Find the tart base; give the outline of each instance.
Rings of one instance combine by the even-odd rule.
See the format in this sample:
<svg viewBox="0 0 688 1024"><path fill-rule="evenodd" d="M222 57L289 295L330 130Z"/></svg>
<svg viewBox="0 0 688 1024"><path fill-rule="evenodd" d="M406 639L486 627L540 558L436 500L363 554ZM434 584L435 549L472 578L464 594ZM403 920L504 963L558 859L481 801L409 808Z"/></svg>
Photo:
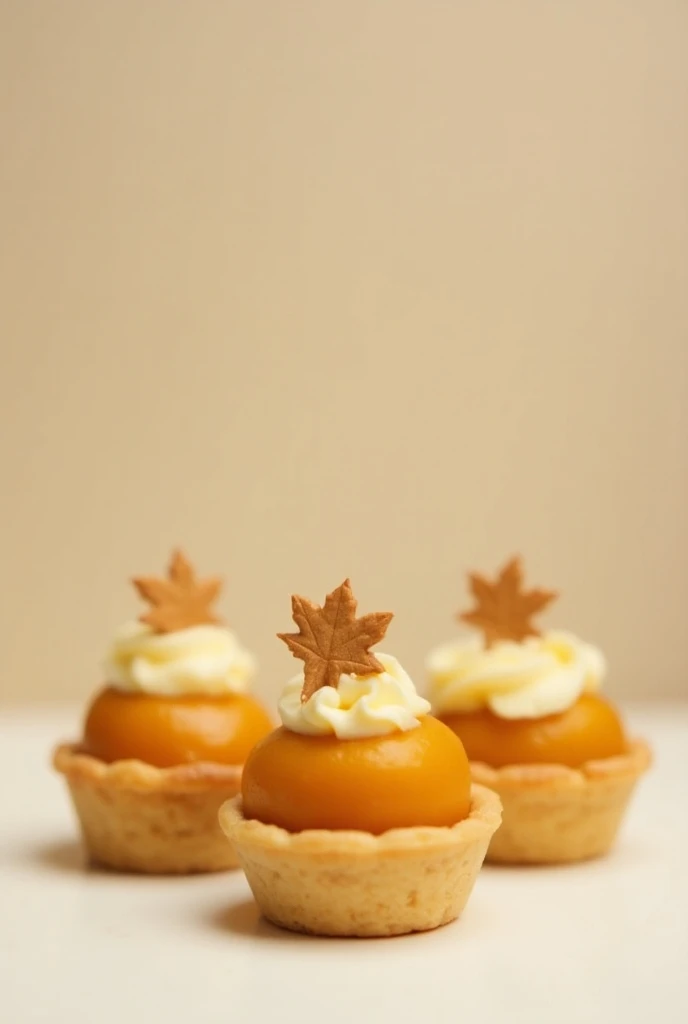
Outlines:
<svg viewBox="0 0 688 1024"><path fill-rule="evenodd" d="M491 841L486 858L488 862L510 864L545 864L568 863L594 858L606 854L614 843L627 806L639 778L651 765L651 751L642 740L632 741L625 755L585 763L579 770L560 765L514 765L496 769L481 762L471 762L472 779L500 794L503 807L502 826Z"/></svg>
<svg viewBox="0 0 688 1024"><path fill-rule="evenodd" d="M260 910L269 921L289 930L325 936L383 937L433 929L457 919L468 900L492 836L500 822L500 800L495 794L479 786L473 786L470 816L452 827L422 827L395 829L378 836L366 832L315 830L293 833L243 817L240 796L222 805L219 822L234 848Z"/></svg>
<svg viewBox="0 0 688 1024"><path fill-rule="evenodd" d="M55 769L65 776L80 825L87 854L92 862L115 870L155 874L186 874L228 870L239 865L218 824L217 816L220 805L240 790L241 767L196 763L162 770L133 759L108 764L81 751L78 745L65 745L56 748L53 759Z"/></svg>

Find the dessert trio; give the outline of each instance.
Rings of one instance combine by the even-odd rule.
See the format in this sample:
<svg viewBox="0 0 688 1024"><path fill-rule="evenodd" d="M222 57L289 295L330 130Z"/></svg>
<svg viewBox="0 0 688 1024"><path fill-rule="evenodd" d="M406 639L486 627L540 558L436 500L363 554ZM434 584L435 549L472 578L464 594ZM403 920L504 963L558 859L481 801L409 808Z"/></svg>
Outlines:
<svg viewBox="0 0 688 1024"><path fill-rule="evenodd" d="M562 629L541 632L535 620L557 597L553 591L525 587L521 559L514 558L492 579L476 573L468 575L474 605L457 616L471 631L429 652L424 697L396 658L373 648L384 640L392 613L359 614L349 579L328 594L321 606L304 596L291 597L295 631L277 634L302 667L284 686L277 708L280 725L250 692L256 661L215 612L221 580L200 578L183 552L174 552L166 578L138 577L132 581L147 610L118 629L105 659L105 680L87 708L81 739L57 746L52 761L66 781L90 862L112 869L153 874L185 874L242 868L262 915L283 928L320 935L388 936L433 929L460 916L485 860L516 865L576 862L609 852L636 784L652 760L646 742L628 736L618 712L599 692L606 673L605 658L595 646Z"/></svg>

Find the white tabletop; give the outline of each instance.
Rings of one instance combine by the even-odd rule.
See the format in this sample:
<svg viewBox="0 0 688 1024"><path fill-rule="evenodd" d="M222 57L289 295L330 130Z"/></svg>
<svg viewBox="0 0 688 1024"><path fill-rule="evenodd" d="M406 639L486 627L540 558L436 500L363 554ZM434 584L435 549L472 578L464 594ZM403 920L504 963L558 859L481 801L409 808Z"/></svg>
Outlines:
<svg viewBox="0 0 688 1024"><path fill-rule="evenodd" d="M77 714L13 710L0 716L0 1019L9 1024L48 1022L55 1024L207 1024L256 1021L300 1024L380 1021L439 1024L596 1024L688 1021L688 799L688 707L637 707L630 717L636 731L648 737L656 750L656 766L640 787L616 852L606 860L568 868L530 869L484 868L462 920L436 932L387 940L316 939L286 933L260 920L241 873L173 879L113 875L84 869L63 782L47 766L52 741L74 735Z"/></svg>

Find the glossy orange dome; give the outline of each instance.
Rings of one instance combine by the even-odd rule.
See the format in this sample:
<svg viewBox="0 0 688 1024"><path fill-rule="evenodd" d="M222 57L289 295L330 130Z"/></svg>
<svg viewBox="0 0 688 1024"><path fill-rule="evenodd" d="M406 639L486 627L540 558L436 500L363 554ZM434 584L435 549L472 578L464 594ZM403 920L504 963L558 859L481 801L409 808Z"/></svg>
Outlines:
<svg viewBox="0 0 688 1024"><path fill-rule="evenodd" d="M243 815L296 833L307 829L358 830L379 834L393 828L416 826L452 826L467 816L470 809L470 770L464 748L454 733L435 718L427 716L417 728L380 737L340 740L333 736L319 737L301 735L280 727L260 742L248 757L242 777Z"/></svg>
<svg viewBox="0 0 688 1024"><path fill-rule="evenodd" d="M161 768L201 761L233 765L243 764L252 747L272 729L270 719L260 704L248 695L232 695L217 697L165 697L125 693L107 686L96 696L87 713L84 732L84 747L86 751L106 762L133 758Z"/></svg>
<svg viewBox="0 0 688 1024"><path fill-rule="evenodd" d="M626 751L627 743L621 722L614 708L601 697L586 693L566 711L536 719L503 719L486 710L470 713L445 715L441 718L461 739L470 760L484 762L494 767L516 764L553 763L577 768L586 761L616 756Z"/></svg>

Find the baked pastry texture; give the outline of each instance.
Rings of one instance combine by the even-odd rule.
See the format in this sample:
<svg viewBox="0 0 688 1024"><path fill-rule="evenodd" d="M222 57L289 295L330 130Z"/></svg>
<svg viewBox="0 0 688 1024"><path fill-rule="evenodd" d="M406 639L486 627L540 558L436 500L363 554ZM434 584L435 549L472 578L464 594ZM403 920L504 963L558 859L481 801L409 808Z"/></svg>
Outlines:
<svg viewBox="0 0 688 1024"><path fill-rule="evenodd" d="M279 704L283 726L259 743L248 758L242 780L242 794L222 806L219 821L241 864L260 910L268 920L287 929L321 935L387 936L432 929L454 920L463 910L473 888L491 837L501 821L498 795L471 783L467 757L457 736L426 713L429 709L398 662L389 655L372 655L368 648L382 637L391 615L355 616L356 603L347 580L319 607L303 598L293 597L293 613L300 632L283 636L293 653L305 661L305 670L287 684Z"/></svg>
<svg viewBox="0 0 688 1024"><path fill-rule="evenodd" d="M65 776L80 824L86 849L91 862L119 870L158 874L182 874L226 870L239 865L217 824L218 808L240 790L241 767L198 763L160 769L136 760L124 760L108 764L81 751L78 746L63 744L56 749L54 767Z"/></svg>
<svg viewBox="0 0 688 1024"><path fill-rule="evenodd" d="M553 764L518 765L493 768L483 763L473 762L471 766L473 778L499 795L503 808L503 824L490 843L489 861L510 864L545 864L573 862L597 857L607 853L615 841L637 781L651 764L651 754L646 742L630 741L627 753L595 761L589 761L576 768Z"/></svg>
<svg viewBox="0 0 688 1024"><path fill-rule="evenodd" d="M473 785L469 816L451 827L411 827L390 830L380 835L357 831L308 830L297 834L243 816L240 796L224 804L220 812L220 824L235 849L257 903L266 919L286 929L328 936L383 937L433 929L459 918L473 889L490 840L501 820L499 799L492 791Z"/></svg>

